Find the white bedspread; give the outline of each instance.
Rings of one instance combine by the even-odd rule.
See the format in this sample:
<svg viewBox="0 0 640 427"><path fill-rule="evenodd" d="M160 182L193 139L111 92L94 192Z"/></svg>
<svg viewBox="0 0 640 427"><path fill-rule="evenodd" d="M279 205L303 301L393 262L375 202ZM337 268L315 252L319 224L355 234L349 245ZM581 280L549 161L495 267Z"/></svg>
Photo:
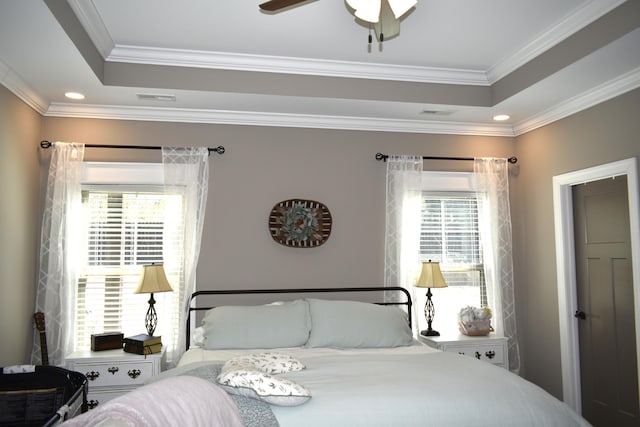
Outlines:
<svg viewBox="0 0 640 427"><path fill-rule="evenodd" d="M308 368L302 371L289 373L283 376L304 385L313 393L310 401L298 407L271 407L281 427L346 426L438 426L519 426L552 427L588 426L589 424L566 405L537 386L503 369L470 357L435 351L427 346L416 346L385 349L336 350L332 349L277 349L300 359ZM223 362L234 356L262 350L238 351L192 349L183 356L180 365L210 360Z"/></svg>

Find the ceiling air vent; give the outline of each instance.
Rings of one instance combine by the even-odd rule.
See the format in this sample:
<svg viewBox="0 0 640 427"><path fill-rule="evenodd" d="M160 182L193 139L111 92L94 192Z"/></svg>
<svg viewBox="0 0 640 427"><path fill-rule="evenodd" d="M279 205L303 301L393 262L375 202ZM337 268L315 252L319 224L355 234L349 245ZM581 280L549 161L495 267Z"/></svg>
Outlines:
<svg viewBox="0 0 640 427"><path fill-rule="evenodd" d="M137 94L137 98L140 100L163 101L173 102L177 100L175 95L165 94L139 94L141 93Z"/></svg>
<svg viewBox="0 0 640 427"><path fill-rule="evenodd" d="M420 115L429 116L448 116L454 113L456 111L448 110L427 109L423 110L419 113Z"/></svg>

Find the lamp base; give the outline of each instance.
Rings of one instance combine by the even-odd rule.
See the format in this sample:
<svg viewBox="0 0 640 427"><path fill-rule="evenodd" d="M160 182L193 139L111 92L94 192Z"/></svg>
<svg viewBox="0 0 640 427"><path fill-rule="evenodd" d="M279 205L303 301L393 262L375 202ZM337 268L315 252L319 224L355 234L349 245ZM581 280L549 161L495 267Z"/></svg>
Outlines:
<svg viewBox="0 0 640 427"><path fill-rule="evenodd" d="M153 336L156 328L157 322L157 316L156 311L154 306L156 301L155 300L152 293L150 293L149 308L146 314L145 319L145 324L148 336Z"/></svg>
<svg viewBox="0 0 640 427"><path fill-rule="evenodd" d="M424 336L440 336L440 334L439 332L432 329L427 329L429 330L424 330L420 331L420 334Z"/></svg>

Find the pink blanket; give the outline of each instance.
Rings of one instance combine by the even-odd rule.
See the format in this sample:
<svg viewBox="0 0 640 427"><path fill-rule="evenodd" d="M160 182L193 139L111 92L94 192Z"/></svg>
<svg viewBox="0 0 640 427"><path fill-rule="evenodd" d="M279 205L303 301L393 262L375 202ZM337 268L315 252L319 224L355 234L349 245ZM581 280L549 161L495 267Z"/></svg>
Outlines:
<svg viewBox="0 0 640 427"><path fill-rule="evenodd" d="M103 404L88 412L67 421L62 425L70 427L76 426L113 427L148 427L165 426L177 422L184 426L206 426L239 427L243 426L241 419L234 404L225 391L210 382L196 377L186 376L178 376L168 378L146 385Z"/></svg>

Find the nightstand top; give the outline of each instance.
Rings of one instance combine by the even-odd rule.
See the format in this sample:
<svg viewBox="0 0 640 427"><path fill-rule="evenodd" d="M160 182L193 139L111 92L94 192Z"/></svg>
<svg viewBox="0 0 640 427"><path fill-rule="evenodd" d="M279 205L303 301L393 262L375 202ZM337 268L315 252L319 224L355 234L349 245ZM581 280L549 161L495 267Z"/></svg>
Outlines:
<svg viewBox="0 0 640 427"><path fill-rule="evenodd" d="M497 335L494 333L490 333L484 336L471 336L465 335L461 333L451 333L449 334L443 334L440 336L425 336L418 334L418 338L424 341L428 341L441 344L466 342L480 344L484 342L506 341L505 337Z"/></svg>
<svg viewBox="0 0 640 427"><path fill-rule="evenodd" d="M103 359L109 359L109 361L124 359L128 360L135 359L155 358L162 357L167 349L164 345L161 352L146 355L140 355L126 352L121 349L117 349L97 351L92 351L88 349L84 350L79 350L70 354L66 358L67 360L74 359L92 359L96 360Z"/></svg>

